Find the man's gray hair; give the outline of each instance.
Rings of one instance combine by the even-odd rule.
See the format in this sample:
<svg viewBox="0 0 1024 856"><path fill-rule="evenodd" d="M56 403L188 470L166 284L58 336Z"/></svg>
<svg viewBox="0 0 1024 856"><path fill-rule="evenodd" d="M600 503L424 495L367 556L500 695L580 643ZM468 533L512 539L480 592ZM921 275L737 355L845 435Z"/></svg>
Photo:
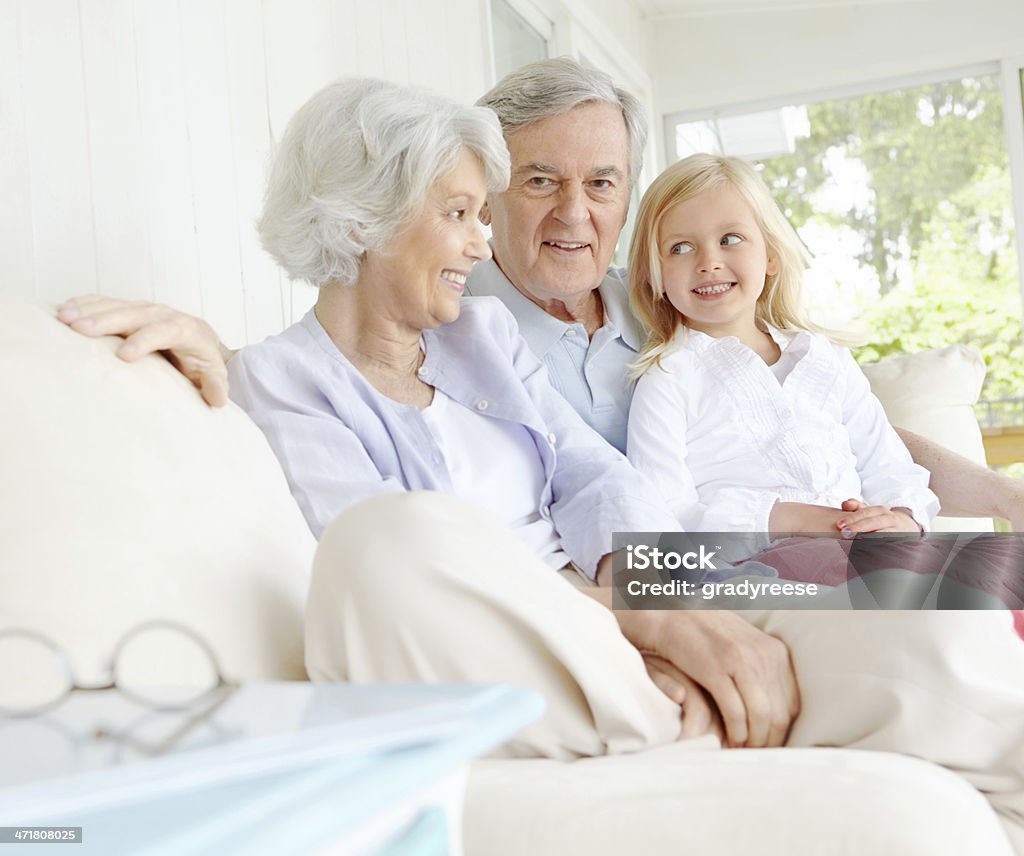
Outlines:
<svg viewBox="0 0 1024 856"><path fill-rule="evenodd" d="M351 79L330 84L307 101L289 122L273 161L257 228L263 245L292 279L302 279L318 286L334 281L353 284L366 251L380 251L399 228L421 213L432 185L455 166L464 148L474 153L484 165L488 192L500 192L508 187L510 158L494 112L478 106L468 107L422 91L373 79Z"/></svg>
<svg viewBox="0 0 1024 856"><path fill-rule="evenodd" d="M535 121L561 115L583 104L597 102L611 103L621 109L629 140L630 184L635 185L642 167L644 149L647 136L647 126L642 106L638 99L615 84L610 75L596 69L587 68L568 56L530 63L508 74L476 103L481 106L488 107L496 113L506 136L518 129Z"/></svg>

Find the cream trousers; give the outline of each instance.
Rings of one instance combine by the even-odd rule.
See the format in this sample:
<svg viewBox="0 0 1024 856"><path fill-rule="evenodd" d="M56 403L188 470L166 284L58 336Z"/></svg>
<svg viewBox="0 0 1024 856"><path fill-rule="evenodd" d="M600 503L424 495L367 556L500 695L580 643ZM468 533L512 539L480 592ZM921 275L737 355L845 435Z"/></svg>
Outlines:
<svg viewBox="0 0 1024 856"><path fill-rule="evenodd" d="M496 517L438 493L409 493L373 498L346 511L324 532L316 557L307 611L306 658L311 679L330 681L502 682L536 689L547 698L547 714L503 747L505 755L560 760L656 751L678 739L680 710L650 682L640 655L621 634L613 614L577 591L572 583L540 562ZM827 750L787 747L834 747L897 753L930 761L958 774L988 799L1020 856L1024 853L1024 644L1013 632L1009 612L767 611L739 613L789 646L801 694L802 709L784 750L700 750L712 737L680 745L670 753L684 779L687 757L700 757L698 768L724 756L745 785L763 772L767 799L787 800L785 759L802 768L819 763L821 790L833 785L829 770L842 769L842 752L833 768L815 758ZM1006 845L990 830L960 830L961 853L1006 853Z"/></svg>

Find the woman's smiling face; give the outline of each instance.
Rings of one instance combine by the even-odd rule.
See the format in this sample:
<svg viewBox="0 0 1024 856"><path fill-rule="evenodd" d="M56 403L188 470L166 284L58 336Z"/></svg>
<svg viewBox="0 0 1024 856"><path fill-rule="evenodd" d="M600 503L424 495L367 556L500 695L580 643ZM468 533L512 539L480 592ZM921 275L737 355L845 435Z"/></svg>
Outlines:
<svg viewBox="0 0 1024 856"><path fill-rule="evenodd" d="M763 234L748 203L727 183L702 192L668 209L661 221L658 238L658 251L665 294L674 307L685 317L687 326L713 336L739 335L754 326L756 303L764 288L766 276L776 273L776 265L768 256Z"/></svg>
<svg viewBox="0 0 1024 856"><path fill-rule="evenodd" d="M491 253L477 219L484 202L487 188L483 165L473 153L463 150L455 167L436 182L429 192L423 210L413 220L401 227L380 252L368 252L360 271L359 283L369 287L380 313L389 319L417 330L432 328L456 320L466 278L475 262L490 258Z"/></svg>

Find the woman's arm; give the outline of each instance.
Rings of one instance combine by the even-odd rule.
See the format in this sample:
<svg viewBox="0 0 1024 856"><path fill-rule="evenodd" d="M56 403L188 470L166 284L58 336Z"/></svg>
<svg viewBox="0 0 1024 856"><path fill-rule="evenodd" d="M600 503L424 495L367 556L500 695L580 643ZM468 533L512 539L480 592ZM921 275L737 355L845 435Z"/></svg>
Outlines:
<svg viewBox="0 0 1024 856"><path fill-rule="evenodd" d="M118 335L127 339L116 353L121 359L130 362L157 351L163 352L167 359L194 384L207 403L217 407L225 405L228 399L228 380L226 364L234 353L221 343L212 328L203 320L160 304L118 300L97 295L87 295L70 299L59 308L57 318L78 332L90 336Z"/></svg>
<svg viewBox="0 0 1024 856"><path fill-rule="evenodd" d="M916 462L931 472L930 487L939 497L944 515L970 517L996 517L1008 520L1014 531L1024 531L1024 483L996 473L913 432L897 428L898 433Z"/></svg>
<svg viewBox="0 0 1024 856"><path fill-rule="evenodd" d="M397 476L382 474L360 436L335 409L322 390L326 384L322 368L309 352L264 344L242 350L231 362L230 369L234 400L262 431L281 466L293 495L315 537L319 539L325 527L339 514L354 503L380 494L402 492L407 489Z"/></svg>

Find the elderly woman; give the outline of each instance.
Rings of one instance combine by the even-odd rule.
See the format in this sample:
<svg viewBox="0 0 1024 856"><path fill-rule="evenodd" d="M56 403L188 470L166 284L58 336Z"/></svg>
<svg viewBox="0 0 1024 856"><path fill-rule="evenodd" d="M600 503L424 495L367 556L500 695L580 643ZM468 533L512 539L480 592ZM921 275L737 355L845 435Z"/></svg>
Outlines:
<svg viewBox="0 0 1024 856"><path fill-rule="evenodd" d="M454 515L457 544L438 522L427 527L423 538L443 542L455 561L439 563L438 573L472 573L482 582L500 572L538 600L534 633L555 648L579 646L588 633L614 640L610 652L596 658L586 644L564 658L574 683L594 684L612 724L578 738L580 710L557 702L561 692L549 691L549 721L521 740L522 750L559 756L600 753L609 743L631 748L674 740L680 732L679 709L648 680L640 655L616 631L611 613L567 586L554 570L593 577L611 546L611 532L675 527L644 479L593 431L549 384L543 367L519 336L509 311L495 298L460 300L466 276L476 262L491 257L478 220L487 192L504 190L510 169L507 151L494 113L377 81L365 80L334 83L316 95L292 118L272 167L258 228L263 244L289 275L320 287L316 305L300 322L264 343L244 349L230 362L232 396L264 431L315 534L361 500L416 490L437 493L411 497L415 515ZM324 536L323 563L310 598L311 626L307 658L314 677L361 680L408 677L456 680L522 680L521 641L511 632L500 657L501 621L478 631L496 653L488 664L409 674L402 663L409 658L431 659L426 644L438 633L387 630L401 614L399 591L368 591L375 582L410 591L417 581L410 561L374 563L373 531L424 556L434 547L416 543L412 522L396 530L394 505L359 505L359 549L343 521ZM430 620L459 621L459 607L450 603L428 604L422 590L420 609ZM610 667L622 673L626 683L603 674ZM467 501L464 506L438 497L438 493Z"/></svg>

